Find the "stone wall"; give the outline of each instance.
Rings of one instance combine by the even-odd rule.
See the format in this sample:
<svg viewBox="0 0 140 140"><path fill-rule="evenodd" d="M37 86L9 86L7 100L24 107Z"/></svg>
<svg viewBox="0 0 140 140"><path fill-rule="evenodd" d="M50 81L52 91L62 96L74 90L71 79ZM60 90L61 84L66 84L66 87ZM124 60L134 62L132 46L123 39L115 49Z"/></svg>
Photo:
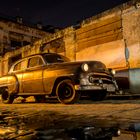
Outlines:
<svg viewBox="0 0 140 140"><path fill-rule="evenodd" d="M6 53L4 57L1 58L0 65L0 75L6 74L11 64L9 60L13 57L20 55L23 57L33 54L44 52L54 52L62 54L68 57L73 61L90 60L99 60L105 63L108 67L118 69L125 69L129 67L132 68L140 67L140 5L139 7L140 0L133 0L129 2L109 10L85 20L78 26L72 26L53 34L49 35L38 41L37 41L31 45L26 46L12 52ZM125 56L126 52L129 53L129 59L127 60Z"/></svg>
<svg viewBox="0 0 140 140"><path fill-rule="evenodd" d="M128 9L124 10L122 15L123 19L123 38L126 39L126 45L128 49L129 53L129 62L130 68L135 68L140 67L140 3L138 3L132 6Z"/></svg>

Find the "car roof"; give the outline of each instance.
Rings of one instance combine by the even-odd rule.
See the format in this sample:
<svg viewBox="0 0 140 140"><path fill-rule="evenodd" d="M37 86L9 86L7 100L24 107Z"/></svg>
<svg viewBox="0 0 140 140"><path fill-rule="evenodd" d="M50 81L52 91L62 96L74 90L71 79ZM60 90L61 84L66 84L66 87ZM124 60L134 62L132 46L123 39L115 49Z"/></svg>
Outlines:
<svg viewBox="0 0 140 140"><path fill-rule="evenodd" d="M53 54L62 56L60 54L54 53L36 53L38 54L29 55L18 60L13 63L14 66L16 64L27 58L39 55L43 55L42 56L46 54Z"/></svg>
<svg viewBox="0 0 140 140"><path fill-rule="evenodd" d="M14 66L22 61L24 61L24 60L34 56L41 55L42 56L46 54L53 54L60 55L56 53L38 53L36 54L30 55L22 58L14 62L11 67L9 71L12 69L13 69Z"/></svg>
<svg viewBox="0 0 140 140"><path fill-rule="evenodd" d="M39 55L52 54L60 55L56 53L36 53L38 54L29 55L25 57L21 58L22 59L34 56Z"/></svg>

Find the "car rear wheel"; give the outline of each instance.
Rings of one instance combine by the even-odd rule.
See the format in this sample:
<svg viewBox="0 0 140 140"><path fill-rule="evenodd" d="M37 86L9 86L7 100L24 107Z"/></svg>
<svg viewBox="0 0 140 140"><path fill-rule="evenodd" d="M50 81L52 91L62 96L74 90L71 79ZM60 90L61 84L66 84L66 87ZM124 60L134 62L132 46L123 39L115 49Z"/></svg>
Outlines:
<svg viewBox="0 0 140 140"><path fill-rule="evenodd" d="M74 86L71 80L64 80L62 81L57 85L56 90L56 94L59 101L64 104L72 104L78 101L80 97L80 94L75 91Z"/></svg>
<svg viewBox="0 0 140 140"><path fill-rule="evenodd" d="M105 99L107 95L107 91L95 91L97 92L93 91L91 92L94 92L89 94L91 95L89 95L91 100L96 101L100 101Z"/></svg>
<svg viewBox="0 0 140 140"><path fill-rule="evenodd" d="M40 103L44 103L46 100L45 95L36 95L35 97L34 95L35 101L35 102Z"/></svg>
<svg viewBox="0 0 140 140"><path fill-rule="evenodd" d="M14 96L10 94L6 88L5 88L1 90L3 91L2 92L1 99L2 97L2 102L6 104L12 104L14 100Z"/></svg>

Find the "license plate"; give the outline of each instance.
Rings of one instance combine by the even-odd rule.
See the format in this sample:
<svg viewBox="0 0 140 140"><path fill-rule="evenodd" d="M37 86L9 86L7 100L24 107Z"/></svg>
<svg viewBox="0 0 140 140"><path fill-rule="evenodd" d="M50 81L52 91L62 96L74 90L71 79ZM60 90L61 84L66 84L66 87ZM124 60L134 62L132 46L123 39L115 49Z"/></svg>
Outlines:
<svg viewBox="0 0 140 140"><path fill-rule="evenodd" d="M107 91L113 92L114 90L115 92L115 87L112 85L108 85L107 87Z"/></svg>

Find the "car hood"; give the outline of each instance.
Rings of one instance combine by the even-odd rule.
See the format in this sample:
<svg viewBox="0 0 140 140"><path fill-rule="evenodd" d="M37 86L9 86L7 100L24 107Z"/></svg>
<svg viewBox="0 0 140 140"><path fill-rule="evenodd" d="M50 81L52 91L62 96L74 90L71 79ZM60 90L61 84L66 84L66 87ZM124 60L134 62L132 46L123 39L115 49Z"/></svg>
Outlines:
<svg viewBox="0 0 140 140"><path fill-rule="evenodd" d="M70 62L56 63L49 64L48 67L56 69L70 69L77 70L81 70L82 63L83 64L85 63L89 65L89 71L99 71L97 72L101 71L105 71L106 67L102 62L98 61L78 61L74 62Z"/></svg>

